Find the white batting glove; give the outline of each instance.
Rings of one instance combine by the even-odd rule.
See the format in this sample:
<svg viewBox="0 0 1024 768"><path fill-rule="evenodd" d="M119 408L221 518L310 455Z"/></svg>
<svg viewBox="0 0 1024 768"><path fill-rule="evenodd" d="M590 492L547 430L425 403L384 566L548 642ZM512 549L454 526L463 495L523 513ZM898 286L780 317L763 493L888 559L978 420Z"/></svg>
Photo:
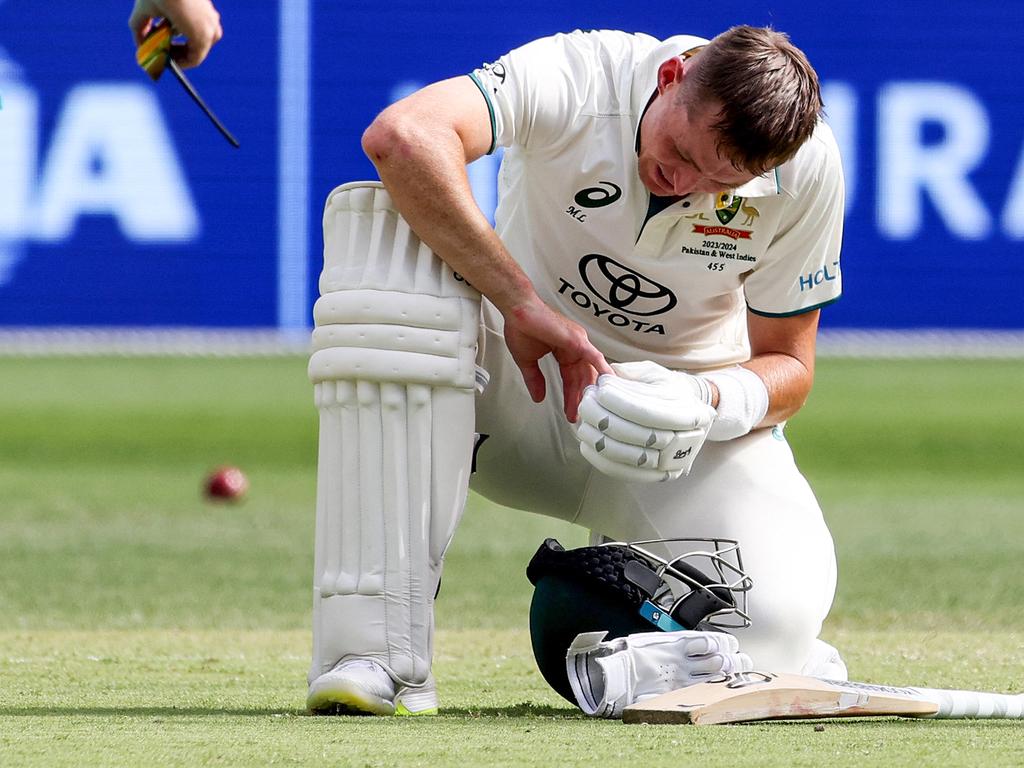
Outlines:
<svg viewBox="0 0 1024 768"><path fill-rule="evenodd" d="M577 636L568 650L566 661L568 677L578 704L586 714L597 717L618 718L626 706L683 687L704 681L713 676L753 670L751 658L740 651L737 639L725 632L683 631L639 633L604 642L605 631L583 633Z"/></svg>
<svg viewBox="0 0 1024 768"><path fill-rule="evenodd" d="M603 473L629 481L656 482L675 478L688 473L717 413L710 405L711 395L709 382L685 373L672 371L650 361L611 365L619 376L601 375L596 384L587 388L580 403L576 431L582 455Z"/></svg>

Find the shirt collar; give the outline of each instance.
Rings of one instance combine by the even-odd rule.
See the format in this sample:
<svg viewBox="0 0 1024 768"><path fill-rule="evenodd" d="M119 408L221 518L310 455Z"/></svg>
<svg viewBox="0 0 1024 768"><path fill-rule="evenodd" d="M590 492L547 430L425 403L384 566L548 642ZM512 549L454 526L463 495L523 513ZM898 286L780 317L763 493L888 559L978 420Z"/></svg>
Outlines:
<svg viewBox="0 0 1024 768"><path fill-rule="evenodd" d="M746 198L775 196L781 194L781 185L778 168L774 168L731 191L733 196Z"/></svg>

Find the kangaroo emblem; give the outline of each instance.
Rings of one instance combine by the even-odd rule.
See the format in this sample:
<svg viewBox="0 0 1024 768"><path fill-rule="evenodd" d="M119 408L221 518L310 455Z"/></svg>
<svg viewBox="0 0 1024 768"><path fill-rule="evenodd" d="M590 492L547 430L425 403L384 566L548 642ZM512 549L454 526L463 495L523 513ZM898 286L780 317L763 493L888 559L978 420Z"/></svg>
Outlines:
<svg viewBox="0 0 1024 768"><path fill-rule="evenodd" d="M745 218L743 222L743 226L752 226L755 220L760 216L760 211L755 207L744 203L741 207L741 211L745 214Z"/></svg>

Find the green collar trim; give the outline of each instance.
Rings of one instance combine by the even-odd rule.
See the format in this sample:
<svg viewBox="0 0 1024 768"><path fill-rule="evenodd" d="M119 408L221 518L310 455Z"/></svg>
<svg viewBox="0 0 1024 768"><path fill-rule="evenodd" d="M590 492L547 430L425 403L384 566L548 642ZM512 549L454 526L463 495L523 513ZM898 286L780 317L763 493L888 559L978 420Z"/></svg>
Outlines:
<svg viewBox="0 0 1024 768"><path fill-rule="evenodd" d="M759 316L780 318L789 317L805 314L809 312L814 311L838 301L841 296L837 296L827 301L812 306L789 312L777 313L766 312L755 309L748 304L747 307L750 312Z"/></svg>
<svg viewBox="0 0 1024 768"><path fill-rule="evenodd" d="M475 73L468 73L470 78L480 91L484 98L487 105L489 115L491 132L491 141L487 154L489 155L493 153L496 147L496 124L494 108L490 98L485 88Z"/></svg>

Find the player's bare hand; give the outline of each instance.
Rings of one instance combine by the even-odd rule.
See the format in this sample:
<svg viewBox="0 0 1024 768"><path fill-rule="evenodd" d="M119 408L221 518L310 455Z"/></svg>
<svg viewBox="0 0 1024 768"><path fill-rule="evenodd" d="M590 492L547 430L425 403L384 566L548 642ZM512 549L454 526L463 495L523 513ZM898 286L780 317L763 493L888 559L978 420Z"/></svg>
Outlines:
<svg viewBox="0 0 1024 768"><path fill-rule="evenodd" d="M197 67L207 56L213 45L223 37L219 14L210 0L136 0L129 23L136 45L140 44L152 26L154 19L160 17L167 18L176 32L186 36L187 44L183 46L177 45L172 47L173 56L183 68Z"/></svg>
<svg viewBox="0 0 1024 768"><path fill-rule="evenodd" d="M546 383L538 362L547 354L552 354L558 363L563 386L563 406L566 417L570 422L575 422L579 404L585 388L594 383L600 374L614 373L602 354L591 344L583 327L556 312L538 299L529 303L518 305L505 314L504 332L506 343L514 360L520 369L533 402L542 402L546 393Z"/></svg>

